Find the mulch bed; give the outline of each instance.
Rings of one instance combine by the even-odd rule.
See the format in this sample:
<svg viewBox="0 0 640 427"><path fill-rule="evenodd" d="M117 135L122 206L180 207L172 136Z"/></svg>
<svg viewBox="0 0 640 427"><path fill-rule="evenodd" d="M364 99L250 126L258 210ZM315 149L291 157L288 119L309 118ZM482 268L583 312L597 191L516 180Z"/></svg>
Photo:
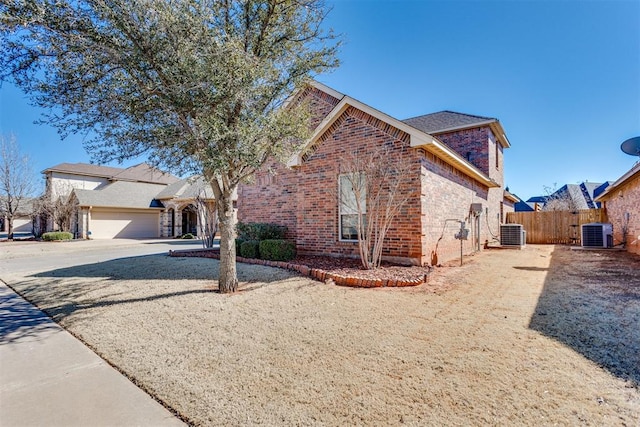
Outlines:
<svg viewBox="0 0 640 427"><path fill-rule="evenodd" d="M288 262L270 261L237 257L238 262L271 266L293 270L317 280L328 282L330 281L338 285L356 287L393 287L416 286L427 282L431 271L431 267L406 266L383 262L380 268L373 270L366 270L362 268L359 259L322 256L301 255ZM169 256L180 257L201 257L219 259L219 250L198 250L196 251L171 251Z"/></svg>

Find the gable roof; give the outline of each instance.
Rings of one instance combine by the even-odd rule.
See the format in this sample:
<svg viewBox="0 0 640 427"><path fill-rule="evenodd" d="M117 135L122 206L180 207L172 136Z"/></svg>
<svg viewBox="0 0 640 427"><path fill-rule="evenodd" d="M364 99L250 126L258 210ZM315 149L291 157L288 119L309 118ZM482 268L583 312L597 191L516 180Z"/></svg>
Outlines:
<svg viewBox="0 0 640 427"><path fill-rule="evenodd" d="M153 183L170 184L179 180L180 179L168 173L162 171L145 163L141 163L127 168L112 177L113 180L122 180Z"/></svg>
<svg viewBox="0 0 640 427"><path fill-rule="evenodd" d="M45 174L48 172L58 172L88 176L94 176L98 177L109 178L123 170L122 168L111 167L105 166L82 163L62 163L46 169L41 173Z"/></svg>
<svg viewBox="0 0 640 427"><path fill-rule="evenodd" d="M423 115L403 120L403 122L424 132L435 135L448 132L479 127L485 126L489 126L498 140L499 140L503 147L508 148L510 144L502 127L498 119L495 118L466 114L446 110L439 112Z"/></svg>
<svg viewBox="0 0 640 427"><path fill-rule="evenodd" d="M104 178L113 181L127 181L168 184L178 181L180 179L145 163L141 163L127 168L121 168L81 163L62 163L44 170L42 173L57 172L75 175L88 176Z"/></svg>
<svg viewBox="0 0 640 427"><path fill-rule="evenodd" d="M156 196L165 186L164 184L144 183L140 182L122 181L115 181L105 186L95 190L75 189L73 192L80 206L97 207L127 208L132 209L164 208L162 203L156 200Z"/></svg>
<svg viewBox="0 0 640 427"><path fill-rule="evenodd" d="M303 162L303 156L331 126L349 107L353 107L370 115L410 135L410 148L421 148L434 154L462 172L489 187L499 187L500 185L490 178L452 149L435 137L421 130L409 125L355 99L331 89L331 94L342 95L340 101L315 129L311 137L304 145L300 151L289 160L286 166L293 167L300 166ZM312 80L309 84L326 93L328 87Z"/></svg>
<svg viewBox="0 0 640 427"><path fill-rule="evenodd" d="M570 199L572 204L572 208L579 209L591 209L598 208L598 201L596 200L601 193L609 186L609 182L601 183L585 182L578 184L565 184L549 196L540 196L532 197L526 201L546 204L554 202L555 200Z"/></svg>
<svg viewBox="0 0 640 427"><path fill-rule="evenodd" d="M215 197L211 188L210 184L207 183L202 176L193 176L195 177L186 178L175 182L169 185L160 192L156 197L158 200L175 199L194 199L199 196L203 195L205 199L214 199Z"/></svg>
<svg viewBox="0 0 640 427"><path fill-rule="evenodd" d="M436 133L448 131L448 130L480 125L489 123L498 120L494 118L472 115L445 110L443 111L419 116L403 120L401 121L428 133Z"/></svg>

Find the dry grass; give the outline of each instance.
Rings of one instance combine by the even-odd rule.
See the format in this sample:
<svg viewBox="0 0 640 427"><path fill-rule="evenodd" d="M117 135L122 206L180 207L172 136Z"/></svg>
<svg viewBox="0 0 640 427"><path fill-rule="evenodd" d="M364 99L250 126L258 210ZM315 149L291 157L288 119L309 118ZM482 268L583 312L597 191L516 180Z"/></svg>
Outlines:
<svg viewBox="0 0 640 427"><path fill-rule="evenodd" d="M233 296L214 293L217 261L193 258L141 257L9 278L8 283L55 317L59 322L194 425L395 425L404 423L418 425L638 425L640 421L640 362L638 358L640 342L640 280L637 271L620 262L614 275L592 259L606 256L595 252L570 252L565 247L529 246L523 250L486 251L467 260L465 266L440 268L429 284L409 289L353 289L321 284L278 269L239 264L241 291Z"/></svg>

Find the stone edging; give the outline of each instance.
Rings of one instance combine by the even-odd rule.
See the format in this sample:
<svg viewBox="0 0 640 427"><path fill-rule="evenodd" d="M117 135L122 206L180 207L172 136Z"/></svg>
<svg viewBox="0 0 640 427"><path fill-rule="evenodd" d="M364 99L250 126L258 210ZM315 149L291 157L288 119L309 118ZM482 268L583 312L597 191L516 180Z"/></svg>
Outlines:
<svg viewBox="0 0 640 427"><path fill-rule="evenodd" d="M298 272L303 275L322 282L331 281L337 285L341 286L370 288L375 287L402 287L417 286L427 282L427 275L423 278L405 280L383 279L364 279L351 276L347 276L331 273L321 269L312 268L304 265L290 263L283 261L273 261L250 258L245 258L237 256L235 261L247 264L261 265L280 268ZM176 257L182 257L179 251L169 251L169 256ZM210 258L219 259L219 254L211 253Z"/></svg>

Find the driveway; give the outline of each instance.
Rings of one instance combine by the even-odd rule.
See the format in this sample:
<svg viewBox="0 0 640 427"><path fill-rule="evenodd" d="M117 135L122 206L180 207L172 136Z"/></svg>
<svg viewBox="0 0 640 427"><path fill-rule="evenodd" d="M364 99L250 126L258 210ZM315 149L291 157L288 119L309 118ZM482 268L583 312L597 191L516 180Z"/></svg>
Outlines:
<svg viewBox="0 0 640 427"><path fill-rule="evenodd" d="M0 280L8 273L31 272L44 271L59 268L78 266L121 258L167 253L169 250L196 249L202 248L201 240L164 239L147 239L143 240L131 239L105 239L103 240L76 240L65 242L49 242L27 241L0 242Z"/></svg>
<svg viewBox="0 0 640 427"><path fill-rule="evenodd" d="M199 247L199 241L153 240L98 240L56 243L50 242L0 242L0 285L0 378L0 425L36 426L40 425L93 426L137 425L146 426L179 426L183 423L91 350L35 307L16 294L2 282L11 276L32 274L51 269L78 266L125 257L164 253L171 249Z"/></svg>

